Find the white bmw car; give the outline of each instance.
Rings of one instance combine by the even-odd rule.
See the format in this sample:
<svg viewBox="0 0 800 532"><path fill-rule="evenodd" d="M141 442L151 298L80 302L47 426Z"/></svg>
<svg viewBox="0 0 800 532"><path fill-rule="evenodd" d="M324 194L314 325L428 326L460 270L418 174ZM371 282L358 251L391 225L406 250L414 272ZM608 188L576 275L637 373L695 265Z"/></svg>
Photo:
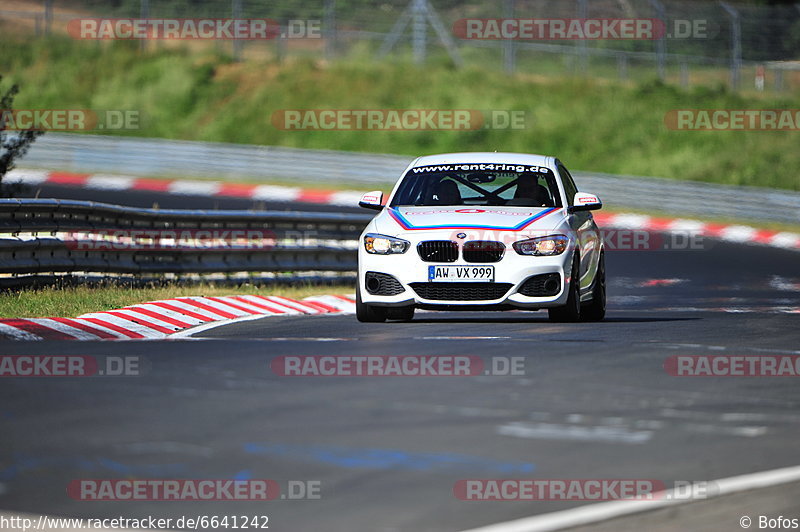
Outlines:
<svg viewBox="0 0 800 532"><path fill-rule="evenodd" d="M360 206L380 211L361 234L358 250L357 319L363 322L412 319L416 308L438 310L470 310L547 309L552 321L602 320L605 314L605 272L603 243L591 212L603 206L595 195L579 192L570 174L557 158L529 154L476 152L426 156L414 159L395 186L385 204L380 190L362 195Z"/></svg>

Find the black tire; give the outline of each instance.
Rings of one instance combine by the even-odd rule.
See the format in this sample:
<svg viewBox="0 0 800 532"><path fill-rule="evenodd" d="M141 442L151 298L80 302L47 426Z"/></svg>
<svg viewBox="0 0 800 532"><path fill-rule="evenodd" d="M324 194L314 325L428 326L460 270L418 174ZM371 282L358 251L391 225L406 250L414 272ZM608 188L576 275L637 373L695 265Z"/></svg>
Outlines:
<svg viewBox="0 0 800 532"><path fill-rule="evenodd" d="M605 271L604 254L601 252L596 276L592 292L592 300L581 308L581 321L603 321L606 311L606 278Z"/></svg>
<svg viewBox="0 0 800 532"><path fill-rule="evenodd" d="M359 287L357 287L356 294L356 317L359 322L372 323L376 323L385 322L387 318L387 309L384 307L378 307L365 304L362 302Z"/></svg>
<svg viewBox="0 0 800 532"><path fill-rule="evenodd" d="M580 292L580 259L576 250L573 261L572 268L568 299L565 305L548 309L548 314L550 321L557 322L576 322L580 320L581 315Z"/></svg>
<svg viewBox="0 0 800 532"><path fill-rule="evenodd" d="M403 307L391 307L387 308L387 319L392 320L405 321L409 321L413 320L415 310L415 306L407 306Z"/></svg>

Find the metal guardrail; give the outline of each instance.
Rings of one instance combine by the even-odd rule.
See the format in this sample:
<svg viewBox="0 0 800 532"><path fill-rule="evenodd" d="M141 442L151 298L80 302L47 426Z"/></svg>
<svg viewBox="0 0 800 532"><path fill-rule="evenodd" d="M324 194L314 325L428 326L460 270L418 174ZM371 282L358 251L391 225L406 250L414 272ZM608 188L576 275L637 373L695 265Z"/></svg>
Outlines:
<svg viewBox="0 0 800 532"><path fill-rule="evenodd" d="M281 179L305 183L337 183L358 184L367 189L389 189L413 158L407 156L188 141L50 133L38 139L21 163L25 166L78 172L191 177L212 177L218 179ZM574 172L580 188L598 194L609 207L660 211L689 216L715 216L746 220L800 223L800 193L786 190L722 185L655 178L580 172Z"/></svg>
<svg viewBox="0 0 800 532"><path fill-rule="evenodd" d="M197 273L303 271L350 271L356 268L355 240L372 215L333 213L291 212L203 211L140 209L82 201L24 199L2 199L0 203L0 274L29 274L45 272L162 273ZM191 235L190 244L184 243L182 235Z"/></svg>

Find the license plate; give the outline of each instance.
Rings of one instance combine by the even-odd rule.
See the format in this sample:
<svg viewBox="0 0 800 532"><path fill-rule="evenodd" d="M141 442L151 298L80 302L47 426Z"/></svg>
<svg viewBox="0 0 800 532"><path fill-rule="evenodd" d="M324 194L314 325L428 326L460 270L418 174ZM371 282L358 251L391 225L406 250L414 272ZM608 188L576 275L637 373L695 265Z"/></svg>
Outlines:
<svg viewBox="0 0 800 532"><path fill-rule="evenodd" d="M467 282L471 281L494 282L494 266L468 266L442 265L440 266L428 266L428 280L432 282Z"/></svg>

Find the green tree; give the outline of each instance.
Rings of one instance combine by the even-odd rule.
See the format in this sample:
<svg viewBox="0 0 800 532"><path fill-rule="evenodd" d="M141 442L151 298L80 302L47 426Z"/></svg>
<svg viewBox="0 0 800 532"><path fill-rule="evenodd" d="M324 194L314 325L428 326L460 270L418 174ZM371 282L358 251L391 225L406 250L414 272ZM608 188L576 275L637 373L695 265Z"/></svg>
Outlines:
<svg viewBox="0 0 800 532"><path fill-rule="evenodd" d="M13 99L19 91L18 85L14 84L5 92L0 91L0 198L15 193L14 187L4 186L2 182L4 176L15 167L15 161L25 155L31 145L44 131L35 130L11 131L7 129L8 121L13 119ZM2 76L0 76L0 84L2 81Z"/></svg>

